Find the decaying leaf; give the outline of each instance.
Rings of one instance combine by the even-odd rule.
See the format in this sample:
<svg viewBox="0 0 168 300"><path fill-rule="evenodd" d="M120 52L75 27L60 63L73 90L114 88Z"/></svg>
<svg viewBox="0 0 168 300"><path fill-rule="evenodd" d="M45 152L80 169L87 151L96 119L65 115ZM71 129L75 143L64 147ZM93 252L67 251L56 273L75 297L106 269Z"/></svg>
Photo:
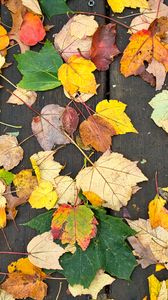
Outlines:
<svg viewBox="0 0 168 300"><path fill-rule="evenodd" d="M137 8L141 7L139 8L148 8L148 4L147 0L119 0L121 1L115 0L107 0L108 3L113 11L114 12L122 13L121 12L123 11L125 7Z"/></svg>
<svg viewBox="0 0 168 300"><path fill-rule="evenodd" d="M160 282L154 275L153 273L152 275L148 277L149 289L150 299L153 300L164 300L168 299L168 280Z"/></svg>
<svg viewBox="0 0 168 300"><path fill-rule="evenodd" d="M34 13L38 15L42 15L41 9L39 4L38 0L22 0L22 3L25 7L29 9Z"/></svg>
<svg viewBox="0 0 168 300"><path fill-rule="evenodd" d="M58 199L57 194L51 182L49 181L42 181L38 184L40 185L36 187L29 198L28 202L29 202L32 207L37 209L44 208L44 207L49 210L53 208L55 205Z"/></svg>
<svg viewBox="0 0 168 300"><path fill-rule="evenodd" d="M29 254L28 257L31 263L40 268L51 269L57 269L61 270L62 268L59 263L59 257L65 253L66 252L62 247L57 244L53 242L53 238L51 232L46 232L33 238L29 243L27 247L27 250Z"/></svg>
<svg viewBox="0 0 168 300"><path fill-rule="evenodd" d="M23 274L30 275L34 276L37 275L42 278L45 278L46 276L46 274L38 267L32 264L28 258L21 258L16 261L12 262L9 266L8 264L8 271L9 273L20 272Z"/></svg>
<svg viewBox="0 0 168 300"><path fill-rule="evenodd" d="M95 71L96 67L91 61L84 58L73 55L67 61L67 63L65 63L59 68L58 73L58 78L61 82L67 92L71 95L72 95L77 92L87 93L91 93L96 94L96 81L94 76L92 72Z"/></svg>
<svg viewBox="0 0 168 300"><path fill-rule="evenodd" d="M157 126L162 127L168 134L168 92L167 90L163 90L162 92L158 94L149 102L150 106L154 109L151 116L152 120L156 123Z"/></svg>
<svg viewBox="0 0 168 300"><path fill-rule="evenodd" d="M83 192L93 192L99 196L104 201L103 206L108 207L114 210L120 210L121 206L126 206L131 197L134 188L139 182L146 181L147 179L140 170L137 166L137 162L133 162L125 158L121 155L123 154L106 152L99 159L93 163L93 166L85 168L79 172L76 178L77 186L79 189L81 188Z"/></svg>
<svg viewBox="0 0 168 300"><path fill-rule="evenodd" d="M45 150L51 150L55 145L66 144L70 142L68 138L64 135L62 122L61 121L61 117L65 109L65 108L55 104L49 104L42 108L41 112L40 116L34 117L32 123L32 130L36 137L41 147Z"/></svg>
<svg viewBox="0 0 168 300"><path fill-rule="evenodd" d="M94 279L90 285L89 288L85 288L81 285L77 285L71 286L69 284L68 288L71 294L75 297L79 295L79 296L84 295L88 295L88 294L92 296L94 298L92 299L97 299L98 294L104 286L112 284L112 283L116 280L107 274L105 274L103 270L99 270L96 275Z"/></svg>
<svg viewBox="0 0 168 300"><path fill-rule="evenodd" d="M90 209L83 205L75 206L73 207L69 205L65 204L62 204L56 211L53 216L51 227L54 239L60 239L62 243L62 244L66 244L75 245L76 242L81 247L83 251L86 250L90 243L90 240L95 237L97 231L96 226L98 223L94 216L93 212Z"/></svg>
<svg viewBox="0 0 168 300"><path fill-rule="evenodd" d="M7 103L21 105L25 104L24 103L24 102L30 106L35 103L37 97L37 93L33 91L28 91L24 89L20 88L17 88L9 98L7 101Z"/></svg>
<svg viewBox="0 0 168 300"><path fill-rule="evenodd" d="M54 41L55 47L64 59L66 62L71 55L76 55L78 56L82 55L86 58L90 58L90 50L92 42L92 36L98 27L98 23L94 20L94 16L89 16L78 14L80 15L73 16L63 27L59 33L55 34L55 38Z"/></svg>
<svg viewBox="0 0 168 300"><path fill-rule="evenodd" d="M109 66L114 59L114 57L120 53L120 52L116 45L116 24L114 24L108 23L110 24L99 26L98 28L94 34L92 39L91 54L91 59L96 66L99 71L105 71L109 69Z"/></svg>
<svg viewBox="0 0 168 300"><path fill-rule="evenodd" d="M149 73L154 75L156 79L156 90L160 90L162 87L165 81L166 76L166 72L165 68L162 64L162 63L159 62L154 59L152 59L152 62L151 62L146 70Z"/></svg>
<svg viewBox="0 0 168 300"><path fill-rule="evenodd" d="M127 221L131 228L135 230L137 233L135 236L132 245L132 237L128 239L130 243L135 250L136 257L137 255L139 259L138 261L143 266L141 267L146 267L153 263L167 264L168 260L168 231L160 226L154 229L153 230L151 226L149 220L140 219L138 220L133 221L131 220L127 220ZM143 246L144 250L145 251L141 251L142 249L133 246L136 245L135 238L137 241L137 243L139 243ZM151 253L148 260L146 256L146 253Z"/></svg>
<svg viewBox="0 0 168 300"><path fill-rule="evenodd" d="M1 24L0 27L0 51L5 49L9 44L9 38L6 30Z"/></svg>
<svg viewBox="0 0 168 300"><path fill-rule="evenodd" d="M40 152L33 154L30 158L31 163L37 177L38 182L42 181L43 180L51 182L53 185L55 182L55 178L59 175L60 171L64 168L59 162L54 161L54 157L55 151L40 151Z"/></svg>
<svg viewBox="0 0 168 300"><path fill-rule="evenodd" d="M30 169L26 169L21 171L17 174L16 174L14 179L13 182L16 188L16 192L17 196L21 198L25 198L26 201L30 196L34 189L37 185L37 181L36 176L33 176L32 174L32 170Z"/></svg>
<svg viewBox="0 0 168 300"><path fill-rule="evenodd" d="M79 117L75 109L69 106L67 106L64 111L62 115L62 118L61 118L64 130L70 135L73 136L73 134L76 130L78 126L79 121Z"/></svg>
<svg viewBox="0 0 168 300"><path fill-rule="evenodd" d="M27 202L27 200L24 196L23 198L17 197L12 195L11 187L9 185L6 190L5 199L6 197L7 204L6 208L7 214L7 219L10 220L14 220L17 214L17 212L16 208L20 205L21 205Z"/></svg>
<svg viewBox="0 0 168 300"><path fill-rule="evenodd" d="M6 170L10 170L12 169L19 164L19 163L23 158L23 150L18 144L17 138L13 136L5 135L1 135L0 138L0 166L3 166Z"/></svg>
<svg viewBox="0 0 168 300"><path fill-rule="evenodd" d="M73 205L74 205L76 201L76 203L79 204L79 201L77 200L78 194L78 192L75 181L69 176L59 176L55 179L54 184L58 197L58 204L65 204L69 203Z"/></svg>
<svg viewBox="0 0 168 300"><path fill-rule="evenodd" d="M168 210L164 207L166 203L166 199L165 201L161 196L157 195L156 195L154 199L155 200L150 201L148 209L149 216L149 220L152 228L156 228L159 226L160 226L168 230Z"/></svg>
<svg viewBox="0 0 168 300"><path fill-rule="evenodd" d="M115 136L115 131L111 124L105 120L105 119L95 115L91 116L89 116L87 120L86 120L81 123L79 128L82 141L85 147L88 146L92 146L98 151L104 152L110 148L111 142L111 138L114 134Z"/></svg>
<svg viewBox="0 0 168 300"><path fill-rule="evenodd" d="M5 291L1 289L0 290L0 299L3 300L15 300L12 295L11 295Z"/></svg>

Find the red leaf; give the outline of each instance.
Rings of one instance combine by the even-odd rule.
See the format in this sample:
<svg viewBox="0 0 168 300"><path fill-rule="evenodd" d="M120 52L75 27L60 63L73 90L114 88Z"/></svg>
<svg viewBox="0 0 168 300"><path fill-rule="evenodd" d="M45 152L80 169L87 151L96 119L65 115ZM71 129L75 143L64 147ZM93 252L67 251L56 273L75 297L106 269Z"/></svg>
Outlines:
<svg viewBox="0 0 168 300"><path fill-rule="evenodd" d="M64 111L63 115L62 116L62 122L64 130L70 135L72 135L76 130L79 122L79 118L77 113L75 109L71 107L67 106Z"/></svg>
<svg viewBox="0 0 168 300"><path fill-rule="evenodd" d="M25 45L32 46L36 45L38 42L43 40L46 34L43 24L39 16L33 14L28 12L24 15L23 22L20 29L19 35L21 42L23 42Z"/></svg>
<svg viewBox="0 0 168 300"><path fill-rule="evenodd" d="M116 41L116 25L111 23L109 24L100 26L96 31L93 36L91 51L91 59L94 63L99 71L106 71L116 55L118 55L120 52L115 43Z"/></svg>

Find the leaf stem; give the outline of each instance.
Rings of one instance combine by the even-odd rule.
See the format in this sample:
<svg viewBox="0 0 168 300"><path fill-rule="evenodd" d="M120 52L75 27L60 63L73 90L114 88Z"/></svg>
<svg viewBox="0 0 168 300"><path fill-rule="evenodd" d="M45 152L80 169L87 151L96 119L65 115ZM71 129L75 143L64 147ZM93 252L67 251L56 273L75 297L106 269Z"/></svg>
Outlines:
<svg viewBox="0 0 168 300"><path fill-rule="evenodd" d="M5 126L13 128L17 128L18 129L23 127L19 125L13 125L0 121L0 125L1 124Z"/></svg>
<svg viewBox="0 0 168 300"><path fill-rule="evenodd" d="M28 256L29 254L30 253L19 252L5 251L0 251L0 254L4 254L15 255L19 255Z"/></svg>
<svg viewBox="0 0 168 300"><path fill-rule="evenodd" d="M12 250L10 246L6 235L3 228L1 228L1 230L3 234L6 244L9 250Z"/></svg>

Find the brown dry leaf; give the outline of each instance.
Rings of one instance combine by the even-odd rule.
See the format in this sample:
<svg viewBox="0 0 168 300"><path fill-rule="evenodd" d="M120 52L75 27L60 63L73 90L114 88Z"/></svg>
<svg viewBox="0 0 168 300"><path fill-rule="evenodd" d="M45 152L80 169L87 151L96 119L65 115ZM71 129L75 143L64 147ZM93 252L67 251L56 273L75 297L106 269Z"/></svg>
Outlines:
<svg viewBox="0 0 168 300"><path fill-rule="evenodd" d="M60 32L55 35L55 37L54 41L55 47L64 59L66 62L71 55L76 55L80 56L80 52L85 58L90 58L90 51L92 40L92 36L98 27L98 23L94 20L94 16L89 16L83 15L79 15L72 17L61 30Z"/></svg>
<svg viewBox="0 0 168 300"><path fill-rule="evenodd" d="M38 267L48 269L57 269L61 270L62 268L59 263L59 259L61 255L62 255L66 252L62 247L57 244L53 242L53 237L50 231L49 231L35 237L30 241L27 247L27 252L29 253L28 257L31 263Z"/></svg>
<svg viewBox="0 0 168 300"><path fill-rule="evenodd" d="M21 0L23 5L24 6L30 10L34 13L40 15L42 15L42 12L40 6L38 2L38 0Z"/></svg>
<svg viewBox="0 0 168 300"><path fill-rule="evenodd" d="M139 182L148 180L137 166L137 161L133 162L127 159L121 154L115 152L111 153L107 151L96 161L95 161L91 167L87 167L81 170L78 174L76 178L77 188L82 190L84 192L92 192L98 195L104 201L103 206L119 211L122 206L126 206L132 195L133 189Z"/></svg>
<svg viewBox="0 0 168 300"><path fill-rule="evenodd" d="M0 299L3 300L15 300L12 295L11 295L5 291L1 289L0 290Z"/></svg>
<svg viewBox="0 0 168 300"><path fill-rule="evenodd" d="M23 158L23 150L18 144L17 138L13 136L7 135L1 135L0 138L0 166L3 166L6 170L10 170L12 169L19 164L19 163Z"/></svg>
<svg viewBox="0 0 168 300"><path fill-rule="evenodd" d="M10 220L14 220L17 214L17 210L16 209L18 206L23 204L27 202L28 201L24 198L26 197L21 198L13 196L12 193L10 186L8 186L6 190L5 199L6 197L7 205L6 209L7 211L7 219Z"/></svg>
<svg viewBox="0 0 168 300"><path fill-rule="evenodd" d="M139 219L134 221L126 219L131 228L135 230L137 233L134 238L133 241L133 245L132 242L132 237L127 239L128 240L134 249L134 245L135 247L135 252L136 256L138 256L140 264L143 266L141 267L146 267L154 263L167 264L168 260L168 231L160 226L154 229L153 230L151 226L149 220ZM142 246L143 246L144 250L145 251L141 251L141 249L137 246L136 245L135 239L137 239L137 243ZM151 253L151 257L147 258L146 253Z"/></svg>
<svg viewBox="0 0 168 300"><path fill-rule="evenodd" d="M90 145L98 151L104 152L110 148L111 142L111 137L116 133L112 125L103 118L100 117L96 115L92 115L94 116L89 116L87 120L83 121L80 125L79 129L81 138L84 145L85 146L90 146Z"/></svg>
<svg viewBox="0 0 168 300"><path fill-rule="evenodd" d="M68 203L73 204L76 202L78 194L78 192L75 181L69 176L58 176L55 180L54 184L58 197L58 202L56 202L60 205L61 204L66 204ZM79 204L80 200L79 201L78 200L76 204Z"/></svg>
<svg viewBox="0 0 168 300"><path fill-rule="evenodd" d="M161 63L157 61L153 58L150 64L149 64L147 69L146 70L148 73L153 74L156 78L156 90L160 90L162 87L165 81L166 76L166 72L165 68L162 63Z"/></svg>
<svg viewBox="0 0 168 300"><path fill-rule="evenodd" d="M13 182L16 188L16 192L17 196L21 198L25 198L25 200L29 200L28 199L36 186L37 186L38 183L37 182L36 176L33 176L32 174L32 170L30 169L26 169L21 171L17 174L16 174L14 179Z"/></svg>
<svg viewBox="0 0 168 300"><path fill-rule="evenodd" d="M18 87L9 98L7 101L7 103L21 105L25 104L24 103L24 102L30 106L32 106L32 104L34 104L37 98L37 93L33 91L28 91L24 89Z"/></svg>

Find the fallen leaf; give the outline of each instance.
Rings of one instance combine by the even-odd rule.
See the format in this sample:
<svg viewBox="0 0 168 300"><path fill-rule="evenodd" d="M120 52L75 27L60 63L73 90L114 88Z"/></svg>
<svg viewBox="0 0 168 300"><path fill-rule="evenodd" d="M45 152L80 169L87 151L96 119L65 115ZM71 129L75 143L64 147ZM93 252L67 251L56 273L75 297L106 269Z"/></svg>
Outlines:
<svg viewBox="0 0 168 300"><path fill-rule="evenodd" d="M84 295L91 295L93 299L97 299L97 298L99 291L101 291L103 287L107 285L111 285L115 280L115 279L107 274L105 274L103 270L99 270L96 275L94 279L90 285L88 289L85 288L81 285L72 285L74 286L69 285L68 288L70 292L73 296L74 297Z"/></svg>
<svg viewBox="0 0 168 300"><path fill-rule="evenodd" d="M83 143L85 147L90 145L98 151L104 152L110 148L111 142L111 137L117 133L115 131L111 124L104 119L96 115L92 115L94 116L89 116L88 119L83 121L80 125L79 129L81 138Z"/></svg>
<svg viewBox="0 0 168 300"><path fill-rule="evenodd" d="M120 52L116 45L116 24L112 24L110 23L108 24L99 26L95 33L94 34L92 39L91 54L91 59L96 66L99 71L104 71L108 70L111 63L114 59L114 57L118 55Z"/></svg>
<svg viewBox="0 0 168 300"><path fill-rule="evenodd" d="M42 15L41 9L39 4L38 0L22 0L22 3L25 7L29 9L34 13L38 15Z"/></svg>
<svg viewBox="0 0 168 300"><path fill-rule="evenodd" d="M37 97L37 93L33 91L28 91L24 89L20 88L17 88L17 89L13 91L13 93L9 98L7 101L7 103L21 105L25 104L24 103L24 102L30 106L35 103Z"/></svg>
<svg viewBox="0 0 168 300"><path fill-rule="evenodd" d="M96 114L101 117L105 119L108 123L109 122L114 129L116 134L123 134L131 132L137 133L137 131L132 124L130 119L126 114L125 112L124 112L127 106L127 105L117 100L103 100L97 104L96 109Z"/></svg>
<svg viewBox="0 0 168 300"><path fill-rule="evenodd" d="M96 194L92 192L83 192L83 194L88 200L89 198L89 200L93 206L98 207L102 206L104 201Z"/></svg>
<svg viewBox="0 0 168 300"><path fill-rule="evenodd" d="M68 59L67 63L65 63L59 68L58 73L58 79L59 79L66 90L72 96L75 92L90 93L96 94L96 81L94 76L92 73L96 68L94 64L89 60L82 58L84 57L79 57L75 55L73 55Z"/></svg>
<svg viewBox="0 0 168 300"><path fill-rule="evenodd" d="M12 169L19 164L19 163L23 158L23 150L18 144L16 137L7 135L1 135L0 138L0 166L3 166L6 170L10 170Z"/></svg>
<svg viewBox="0 0 168 300"><path fill-rule="evenodd" d="M65 253L65 251L62 247L55 243L54 244L53 238L51 232L46 232L33 238L29 243L27 247L27 252L29 253L28 257L31 263L40 268L61 270L62 268L59 263L59 257Z"/></svg>
<svg viewBox="0 0 168 300"><path fill-rule="evenodd" d="M108 3L113 11L114 12L120 13L123 12L123 11L125 7L138 8L148 8L148 2L145 0L119 0L121 1L115 0L107 0Z"/></svg>
<svg viewBox="0 0 168 300"><path fill-rule="evenodd" d="M94 94L88 93L82 93L78 92L73 94L74 95L70 95L65 89L64 87L64 93L67 98L71 99L76 102L78 103L82 103L87 101L94 96ZM101 85L97 84L96 89Z"/></svg>
<svg viewBox="0 0 168 300"><path fill-rule="evenodd" d="M4 181L6 184L6 185L10 185L12 182L15 176L12 172L7 171L4 169L0 169L0 179Z"/></svg>
<svg viewBox="0 0 168 300"><path fill-rule="evenodd" d="M61 119L63 126L64 129L69 135L73 136L73 134L76 130L78 126L79 122L79 117L75 109L69 106L66 106L66 107L62 115Z"/></svg>
<svg viewBox="0 0 168 300"><path fill-rule="evenodd" d="M95 161L91 167L87 167L80 171L76 177L76 181L78 189L82 189L83 192L92 192L96 194L104 201L103 206L108 207L114 210L120 210L121 206L126 206L131 197L134 188L139 182L146 181L147 179L140 170L137 166L137 162L133 162L125 158L122 154L106 152L96 161Z"/></svg>
<svg viewBox="0 0 168 300"><path fill-rule="evenodd" d="M168 291L167 284L168 286L168 281L164 281L160 282L154 275L153 273L152 275L148 277L149 289L150 299L153 300L164 300L168 299Z"/></svg>
<svg viewBox="0 0 168 300"><path fill-rule="evenodd" d="M1 289L0 290L0 299L3 300L15 300L12 295L11 295L5 291Z"/></svg>
<svg viewBox="0 0 168 300"><path fill-rule="evenodd" d="M42 181L38 184L40 185L36 187L32 193L28 201L32 207L37 209L44 208L44 207L49 210L53 208L55 205L58 199L57 194L51 182L47 181Z"/></svg>
<svg viewBox="0 0 168 300"><path fill-rule="evenodd" d="M155 123L158 126L162 128L168 133L168 92L167 90L163 90L162 92L158 94L149 102L150 106L154 109L152 113L151 118Z"/></svg>
<svg viewBox="0 0 168 300"><path fill-rule="evenodd" d="M6 206L7 202L5 197L3 195L6 189L6 187L4 183L0 180L0 229L4 228L6 225L7 220L6 213Z"/></svg>
<svg viewBox="0 0 168 300"><path fill-rule="evenodd" d="M73 207L66 204L62 204L56 211L53 215L51 226L51 231L54 239L61 239L62 244L66 244L75 245L77 242L84 252L90 244L90 240L96 236L97 230L96 226L98 223L94 216L93 212L90 209L83 205L75 206Z"/></svg>
<svg viewBox="0 0 168 300"><path fill-rule="evenodd" d="M131 228L135 230L138 233L134 236L140 244L143 245L144 248L149 250L152 254L152 260L155 259L155 263L166 264L167 264L168 260L168 231L160 226L154 229L153 230L150 224L150 221L148 220L141 219L133 221L127 219L127 221ZM136 256L138 256L140 260L141 261L139 261L143 267L143 263L144 257L143 252L141 253L140 254L137 250L139 249L135 249ZM151 263L151 259L147 264L147 260L146 262L146 266L145 267L149 266ZM131 242L130 238L128 238L130 244L134 247Z"/></svg>
<svg viewBox="0 0 168 300"><path fill-rule="evenodd" d="M79 201L77 200L78 194L78 192L75 181L69 176L58 176L55 180L54 184L58 197L58 202L56 202L60 205L61 204L65 204L69 203L73 205L74 205L76 201L76 203L79 204Z"/></svg>
<svg viewBox="0 0 168 300"><path fill-rule="evenodd" d="M4 66L5 62L5 57L0 54L0 71L3 66Z"/></svg>
<svg viewBox="0 0 168 300"><path fill-rule="evenodd" d="M1 24L0 27L0 51L6 49L9 44L9 38L6 30Z"/></svg>
<svg viewBox="0 0 168 300"><path fill-rule="evenodd" d="M54 161L54 157L55 151L40 151L40 152L33 154L30 158L31 163L37 177L38 182L43 181L41 180L49 181L53 184L55 184L55 179L58 175L59 176L60 171L64 168L59 162Z"/></svg>
<svg viewBox="0 0 168 300"><path fill-rule="evenodd" d="M14 184L16 188L16 192L17 196L21 198L25 198L26 201L30 196L33 191L37 185L37 181L36 176L33 176L32 174L32 170L30 169L26 169L19 172L19 173L15 175L15 177L13 181L13 185Z"/></svg>
<svg viewBox="0 0 168 300"><path fill-rule="evenodd" d="M156 77L156 90L160 90L162 87L165 81L166 76L166 72L164 66L160 63L158 62L154 59L152 59L152 62L151 62L146 70L148 72L152 74Z"/></svg>
<svg viewBox="0 0 168 300"><path fill-rule="evenodd" d="M61 119L62 116L64 112L65 108L60 106L56 104L49 104L44 107L41 111L40 116L34 117L32 123L32 130L36 137L41 147L45 150L51 150L55 145L66 144L70 143L69 139L65 136L63 129L63 125Z"/></svg>
<svg viewBox="0 0 168 300"><path fill-rule="evenodd" d="M8 271L9 273L20 272L23 274L34 276L38 275L36 276L43 278L47 277L46 276L46 274L38 267L32 264L28 258L21 258L14 262L13 262L9 265L8 266Z"/></svg>
<svg viewBox="0 0 168 300"><path fill-rule="evenodd" d="M166 268L165 267L165 266L161 264L157 264L155 268L155 272L158 272Z"/></svg>
<svg viewBox="0 0 168 300"><path fill-rule="evenodd" d="M46 15L49 19L50 18L55 15L60 14L65 14L71 11L69 7L67 5L65 0L50 0L50 2L47 1L49 0L39 0L41 6L43 11Z"/></svg>
<svg viewBox="0 0 168 300"><path fill-rule="evenodd" d="M166 200L165 200L158 195L156 195L154 199L155 200L150 201L148 208L149 217L150 223L152 228L156 228L156 227L160 226L168 230L168 210L164 207L166 203Z"/></svg>
<svg viewBox="0 0 168 300"><path fill-rule="evenodd" d="M16 209L18 206L23 204L27 202L28 201L24 198L26 197L20 198L12 195L11 187L9 186L7 186L5 197L7 202L6 210L7 212L7 219L10 220L14 220L17 214L17 210Z"/></svg>
<svg viewBox="0 0 168 300"><path fill-rule="evenodd" d="M78 14L80 15L73 16L63 27L60 32L54 35L54 43L55 47L60 54L66 62L72 55L82 56L88 59L90 58L90 50L92 42L92 37L94 33L98 27L98 23L94 20L94 16L90 16L84 15ZM79 27L83 27L81 31L80 32Z"/></svg>
<svg viewBox="0 0 168 300"><path fill-rule="evenodd" d="M37 44L39 42L43 40L46 34L46 32L42 22L39 16L34 14L30 12L29 12L25 14L23 18L23 22L20 29L19 34L20 41L24 44L28 46L33 46Z"/></svg>

